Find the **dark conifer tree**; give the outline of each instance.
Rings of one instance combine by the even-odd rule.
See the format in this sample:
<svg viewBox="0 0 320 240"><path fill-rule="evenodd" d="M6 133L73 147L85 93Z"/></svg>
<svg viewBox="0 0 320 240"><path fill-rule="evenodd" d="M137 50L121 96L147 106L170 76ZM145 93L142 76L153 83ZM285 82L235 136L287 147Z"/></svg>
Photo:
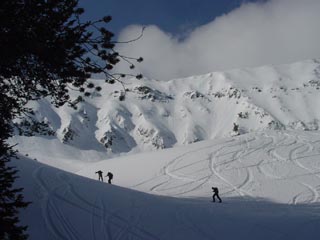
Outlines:
<svg viewBox="0 0 320 240"><path fill-rule="evenodd" d="M25 106L31 100L37 100L45 97L50 98L57 108L67 103L73 106L77 102L70 98L68 92L70 88L79 90L79 94L86 96L90 95L90 91L102 89L87 82L88 78L93 74L104 74L106 82L111 83L117 81L121 82L120 77L126 76L122 74L110 74L110 70L122 59L129 63L129 68L133 68L133 61L141 62L142 58L129 58L121 55L114 49L116 42L112 41L113 35L105 26L111 19L110 15L95 21L81 22L81 16L84 10L78 7L78 0L0 0L0 7L0 149L0 239L26 239L25 227L19 226L18 209L28 205L23 199L21 188L16 188L12 185L17 177L17 170L7 164L14 153L6 140L13 135L12 121L22 114L29 114L33 111ZM141 74L136 77L141 79Z"/></svg>

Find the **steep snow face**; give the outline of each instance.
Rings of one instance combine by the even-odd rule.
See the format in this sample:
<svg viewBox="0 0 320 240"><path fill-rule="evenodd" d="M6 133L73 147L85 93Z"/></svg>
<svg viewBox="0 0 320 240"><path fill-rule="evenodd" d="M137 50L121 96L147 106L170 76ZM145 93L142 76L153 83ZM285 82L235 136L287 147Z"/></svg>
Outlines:
<svg viewBox="0 0 320 240"><path fill-rule="evenodd" d="M19 149L23 153L31 153L33 158L39 157L36 152L30 150L41 146L45 148L49 145L53 147L53 155L58 158L61 151L70 153L82 150L73 161L87 162L129 153L168 148L200 141L248 133L267 129L286 130L294 129L309 130L319 130L320 110L318 106L320 99L320 63L317 59L287 65L275 66L265 66L261 68L233 70L226 72L218 72L182 79L177 79L166 82L145 79L143 80L129 79L125 85L126 91L126 101L119 101L119 97L124 94L122 87L116 84L112 85L106 85L97 80L91 80L97 85L101 86L102 90L79 104L77 110L66 106L56 110L46 99L33 104L37 119L43 123L43 127L51 130L54 135L44 137L38 136L22 136L29 135L22 132L17 135L13 141L20 143ZM98 152L98 156L91 157L91 151ZM50 164L50 160L46 158L45 162ZM77 92L71 94L76 98Z"/></svg>

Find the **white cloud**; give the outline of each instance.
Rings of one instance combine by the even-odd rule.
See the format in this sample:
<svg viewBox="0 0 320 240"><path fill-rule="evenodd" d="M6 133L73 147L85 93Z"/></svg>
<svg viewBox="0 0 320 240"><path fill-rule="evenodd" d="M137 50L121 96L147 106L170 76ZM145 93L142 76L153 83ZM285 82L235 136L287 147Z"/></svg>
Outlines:
<svg viewBox="0 0 320 240"><path fill-rule="evenodd" d="M196 28L182 41L164 32L156 26L147 26L143 38L138 41L118 46L120 52L128 56L143 56L145 61L137 65L136 72L142 72L146 77L162 80L188 76L220 70L225 70L233 68L252 67L267 64L273 64L288 63L301 60L320 57L320 0L271 0L264 3L247 3L227 14L217 18L209 24ZM120 34L119 41L133 39L141 30L141 26L134 25L127 28ZM128 65L118 64L116 71L128 72Z"/></svg>

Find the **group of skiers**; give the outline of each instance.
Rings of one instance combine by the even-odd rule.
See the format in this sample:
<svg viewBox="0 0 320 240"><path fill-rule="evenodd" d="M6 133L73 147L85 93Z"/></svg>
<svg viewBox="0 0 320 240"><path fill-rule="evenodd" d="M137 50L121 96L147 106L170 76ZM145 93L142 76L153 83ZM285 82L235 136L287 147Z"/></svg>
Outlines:
<svg viewBox="0 0 320 240"><path fill-rule="evenodd" d="M98 180L103 182L103 171L100 170L94 173L98 174ZM110 172L109 171L105 177L108 177L108 183L111 184L111 180L113 179L113 174Z"/></svg>
<svg viewBox="0 0 320 240"><path fill-rule="evenodd" d="M215 198L217 198L221 204L222 201L219 195L219 191L217 187L212 187L213 192L212 201L215 202ZM100 170L94 173L98 174L98 180L103 182L103 171ZM105 177L108 177L108 183L111 184L111 180L113 179L113 174L110 172L109 171Z"/></svg>

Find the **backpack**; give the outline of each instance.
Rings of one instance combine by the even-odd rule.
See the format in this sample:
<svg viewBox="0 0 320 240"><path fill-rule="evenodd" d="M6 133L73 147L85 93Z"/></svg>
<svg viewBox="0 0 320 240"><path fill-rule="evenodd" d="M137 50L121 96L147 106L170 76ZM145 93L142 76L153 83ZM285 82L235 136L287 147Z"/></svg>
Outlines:
<svg viewBox="0 0 320 240"><path fill-rule="evenodd" d="M107 175L109 176L110 180L111 179L113 178L113 174L110 172L109 171Z"/></svg>
<svg viewBox="0 0 320 240"><path fill-rule="evenodd" d="M218 188L214 187L212 187L214 193L218 193Z"/></svg>

